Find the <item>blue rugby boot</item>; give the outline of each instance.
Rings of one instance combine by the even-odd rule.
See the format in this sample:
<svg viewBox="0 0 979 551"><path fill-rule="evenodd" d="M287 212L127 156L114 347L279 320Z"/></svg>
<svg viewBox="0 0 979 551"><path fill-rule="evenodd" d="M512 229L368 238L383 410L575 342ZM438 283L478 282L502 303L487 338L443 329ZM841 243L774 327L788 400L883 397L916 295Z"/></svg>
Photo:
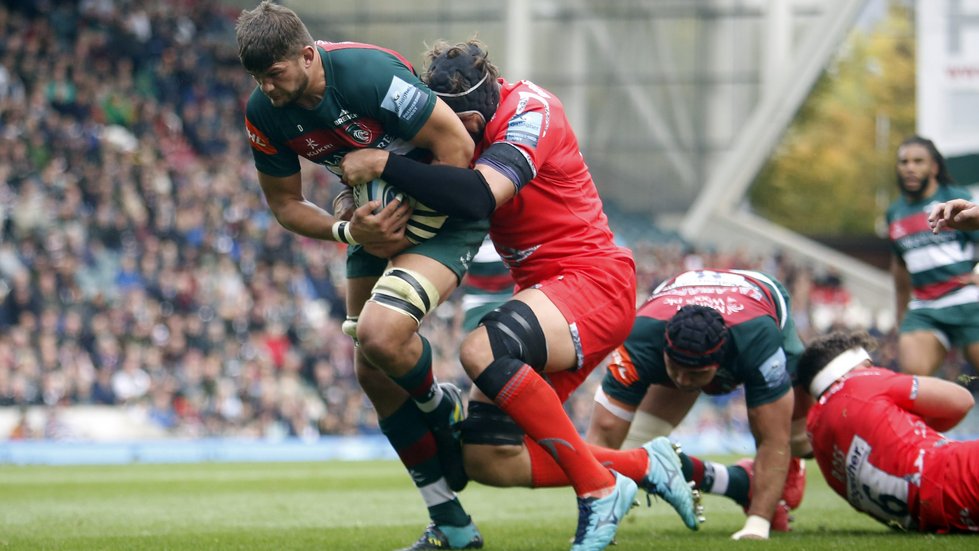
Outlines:
<svg viewBox="0 0 979 551"><path fill-rule="evenodd" d="M405 548L399 551L449 550L454 549L481 549L484 543L480 533L471 519L468 525L461 527L445 525L438 525L433 522L429 525L421 536L412 546Z"/></svg>
<svg viewBox="0 0 979 551"><path fill-rule="evenodd" d="M649 465L647 473L639 485L649 494L658 495L667 501L678 513L686 526L692 530L698 530L699 524L705 520L700 492L691 488L692 483L688 483L683 476L679 454L679 445L673 443L666 437L658 437L643 445L649 457Z"/></svg>
<svg viewBox="0 0 979 551"><path fill-rule="evenodd" d="M570 551L599 551L604 549L613 541L619 524L628 512L636 503L634 499L638 489L636 482L613 471L616 481L615 490L607 496L600 498L578 498L579 517L577 531Z"/></svg>

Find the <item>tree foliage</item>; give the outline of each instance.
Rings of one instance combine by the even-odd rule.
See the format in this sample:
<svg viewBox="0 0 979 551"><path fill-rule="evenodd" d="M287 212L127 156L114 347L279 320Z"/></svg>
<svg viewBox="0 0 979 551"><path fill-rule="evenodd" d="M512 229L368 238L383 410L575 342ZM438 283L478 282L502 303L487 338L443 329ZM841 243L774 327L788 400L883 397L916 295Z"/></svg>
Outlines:
<svg viewBox="0 0 979 551"><path fill-rule="evenodd" d="M749 194L753 209L767 219L803 234L826 236L856 236L873 234L888 203L898 194L895 182L895 152L899 143L915 131L914 17L912 9L904 3L892 2L886 16L871 28L852 32L837 57L817 83L770 160L757 179Z"/></svg>

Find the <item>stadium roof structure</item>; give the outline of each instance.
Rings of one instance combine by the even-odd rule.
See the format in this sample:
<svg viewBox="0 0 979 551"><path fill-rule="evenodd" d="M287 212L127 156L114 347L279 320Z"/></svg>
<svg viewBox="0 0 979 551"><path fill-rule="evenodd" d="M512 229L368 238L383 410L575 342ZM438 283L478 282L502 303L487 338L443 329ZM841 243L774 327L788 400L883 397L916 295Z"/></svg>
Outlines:
<svg viewBox="0 0 979 551"><path fill-rule="evenodd" d="M509 81L528 77L561 97L604 199L618 211L634 216L696 245L782 252L841 274L855 297L874 310L893 308L892 279L879 269L752 215L743 197L790 124L792 118L866 6L880 0L618 0L610 3L585 0L489 0L467 3L444 0L368 0L326 4L316 0L290 0L287 4L301 14L315 38L369 42L396 49L420 66L425 45L439 38L455 42L478 36L488 47Z"/></svg>

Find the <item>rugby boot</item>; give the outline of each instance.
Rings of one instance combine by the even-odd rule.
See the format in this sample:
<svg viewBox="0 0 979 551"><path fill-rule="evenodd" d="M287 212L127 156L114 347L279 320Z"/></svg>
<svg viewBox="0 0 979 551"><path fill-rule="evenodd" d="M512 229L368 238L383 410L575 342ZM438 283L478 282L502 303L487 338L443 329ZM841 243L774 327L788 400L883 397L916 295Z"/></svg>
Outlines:
<svg viewBox="0 0 979 551"><path fill-rule="evenodd" d="M614 539L619 524L631 508L636 504L634 499L638 489L636 482L613 471L616 481L614 491L603 498L578 498L579 518L576 532L571 551L599 551L606 548Z"/></svg>
<svg viewBox="0 0 979 551"><path fill-rule="evenodd" d="M406 551L442 550L459 549L481 549L484 544L481 534L471 519L468 525L460 527L431 523L416 542L412 546L399 550Z"/></svg>
<svg viewBox="0 0 979 551"><path fill-rule="evenodd" d="M649 457L649 464L646 475L639 484L647 493L662 497L674 508L689 529L698 530L699 524L705 521L700 491L692 488L692 482L685 481L679 456L679 445L672 442L666 437L660 436L643 445Z"/></svg>

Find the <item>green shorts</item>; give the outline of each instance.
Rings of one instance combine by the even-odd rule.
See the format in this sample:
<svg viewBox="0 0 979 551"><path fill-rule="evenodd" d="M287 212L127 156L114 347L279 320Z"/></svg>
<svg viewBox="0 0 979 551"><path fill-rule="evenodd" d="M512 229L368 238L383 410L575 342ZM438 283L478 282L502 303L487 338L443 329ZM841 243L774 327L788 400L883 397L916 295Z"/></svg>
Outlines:
<svg viewBox="0 0 979 551"><path fill-rule="evenodd" d="M435 260L454 272L458 281L462 279L476 253L479 249L489 229L489 219L475 221L449 218L434 237L420 244L411 246L399 254L418 254ZM368 253L359 245L349 246L346 266L347 278L368 277L380 277L387 267L388 259L377 257Z"/></svg>
<svg viewBox="0 0 979 551"><path fill-rule="evenodd" d="M491 300L469 308L464 311L464 317L462 327L464 332L468 333L477 328L482 318L488 313L512 298L512 292L496 294L493 298L496 300Z"/></svg>
<svg viewBox="0 0 979 551"><path fill-rule="evenodd" d="M938 308L930 308L908 309L900 326L900 332L929 331L935 333L943 340L947 340L946 346L950 348L958 348L972 343L979 342L979 303L970 303L960 305Z"/></svg>

